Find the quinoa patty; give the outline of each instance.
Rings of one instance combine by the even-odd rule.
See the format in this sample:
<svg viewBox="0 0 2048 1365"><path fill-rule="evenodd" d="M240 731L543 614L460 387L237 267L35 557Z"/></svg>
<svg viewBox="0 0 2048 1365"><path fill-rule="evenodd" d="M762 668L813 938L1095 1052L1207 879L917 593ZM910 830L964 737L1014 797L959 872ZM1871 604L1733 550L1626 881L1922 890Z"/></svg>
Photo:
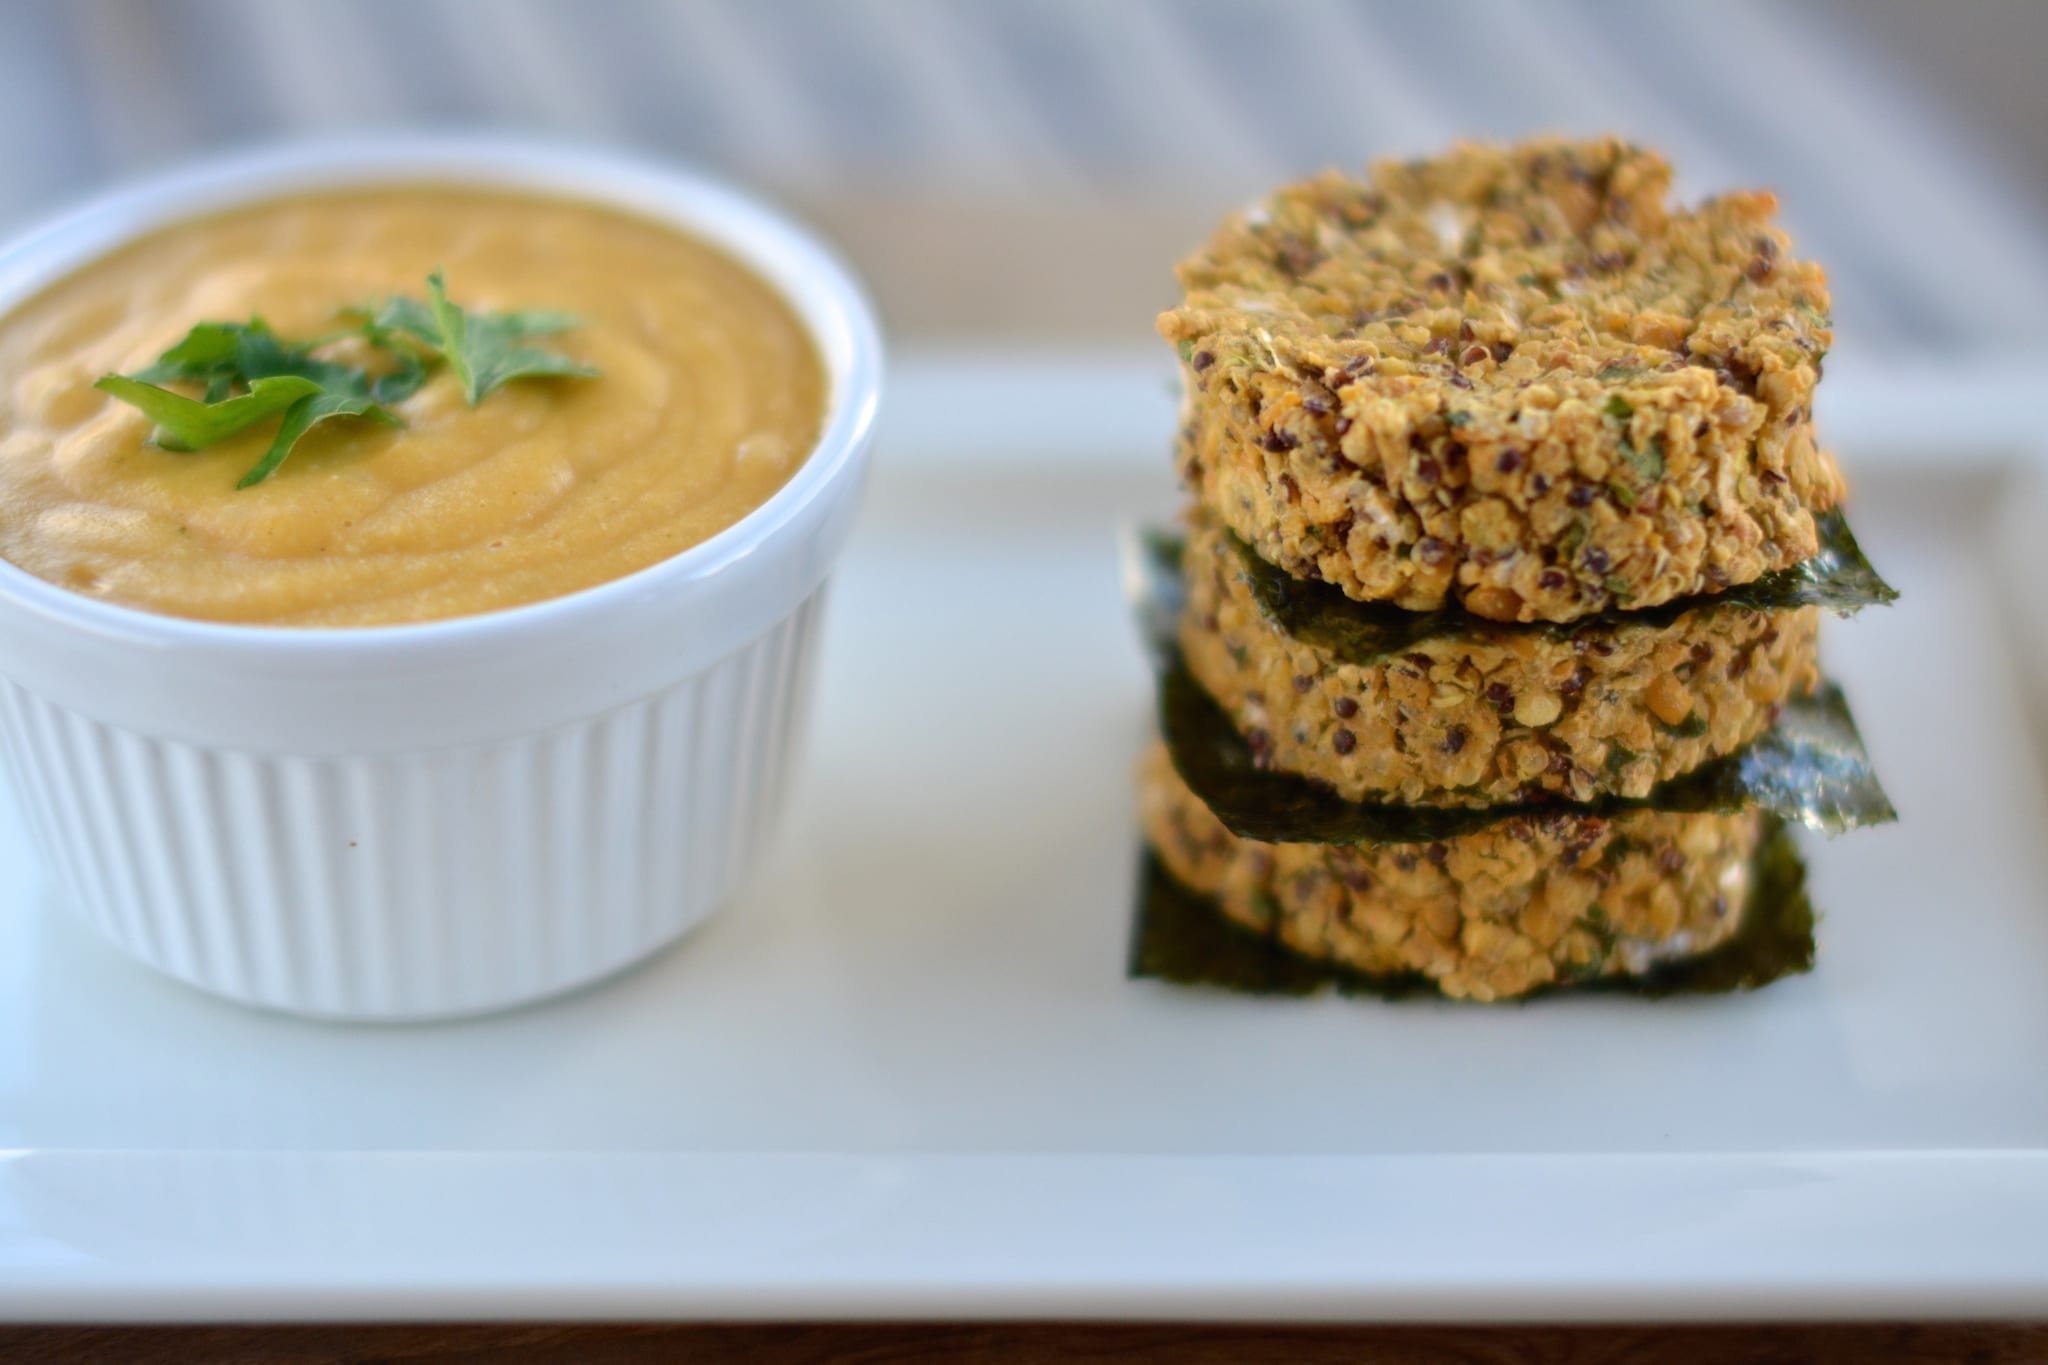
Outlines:
<svg viewBox="0 0 2048 1365"><path fill-rule="evenodd" d="M1814 441L1811 395L1831 339L1828 290L1820 267L1792 257L1769 193L1732 193L1684 210L1666 204L1670 167L1653 152L1608 140L1458 147L1440 160L1379 164L1365 183L1332 172L1284 189L1228 222L1178 270L1185 301L1158 321L1183 356L1188 406L1181 439L1183 473L1202 498L1267 560L1299 577L1329 580L1354 597L1428 610L1453 600L1489 620L1566 621L1611 607L1638 608L1751 580L1816 552L1815 513L1833 507L1845 492L1836 467Z"/></svg>
<svg viewBox="0 0 2048 1365"><path fill-rule="evenodd" d="M1245 553L1210 516L1194 516L1182 561L1188 592L1178 638L1191 675L1225 710L1263 764L1319 780L1347 799L1419 805L1493 806L1552 794L1583 802L1606 796L1643 797L1657 784L1747 745L1774 722L1783 703L1817 686L1818 607L1773 613L1735 605L1696 608L1666 626L1609 618L1567 631L1476 623L1470 632L1427 639L1379 662L1353 665L1291 637L1261 609L1246 577Z"/></svg>
<svg viewBox="0 0 2048 1365"><path fill-rule="evenodd" d="M1763 818L1752 810L1731 815L1634 812L1610 818L1564 811L1509 819L1472 835L1429 845L1367 847L1253 842L1232 836L1180 779L1162 745L1154 744L1142 762L1139 817L1147 839L1176 881L1216 901L1226 917L1302 955L1378 976L1419 971L1447 995L1485 1001L1512 997L1553 982L1643 972L1660 960L1706 952L1733 935L1747 902Z"/></svg>

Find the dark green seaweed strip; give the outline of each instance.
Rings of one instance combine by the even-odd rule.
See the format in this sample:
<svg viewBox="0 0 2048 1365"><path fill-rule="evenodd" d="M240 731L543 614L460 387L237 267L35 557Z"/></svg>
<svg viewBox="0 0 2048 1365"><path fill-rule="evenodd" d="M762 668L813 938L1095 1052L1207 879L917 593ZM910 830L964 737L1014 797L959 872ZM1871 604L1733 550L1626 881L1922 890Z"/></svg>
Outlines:
<svg viewBox="0 0 2048 1365"><path fill-rule="evenodd" d="M1353 802L1305 777L1263 768L1222 708L1201 688L1177 656L1167 660L1159 681L1159 725L1176 768L1187 785L1234 835L1266 842L1395 844L1434 842L1455 838L1516 817L1570 814L1611 817L1631 811L1732 812L1754 807L1829 835L1897 818L1874 772L1841 691L1826 682L1811 696L1787 701L1773 727L1743 749L1659 784L1643 798L1608 797L1588 803L1545 800L1467 808Z"/></svg>
<svg viewBox="0 0 2048 1365"><path fill-rule="evenodd" d="M1163 669L1178 653L1179 621L1186 602L1186 587L1182 569L1187 540L1181 535L1155 528L1126 527L1119 535L1125 598L1137 617L1141 636L1156 666Z"/></svg>
<svg viewBox="0 0 2048 1365"><path fill-rule="evenodd" d="M1492 642L1527 633L1562 640L1634 626L1665 628L1690 612L1740 608L1775 612L1816 605L1843 616L1871 605L1889 604L1898 596L1866 559L1840 510L1816 518L1821 550L1803 563L1715 593L1694 595L1638 611L1609 610L1566 623L1505 623L1482 619L1454 606L1428 612L1407 611L1387 604L1355 601L1331 584L1297 579L1259 557L1253 549L1228 531L1256 604L1270 623L1297 641L1323 651L1344 664L1367 666L1432 639L1447 637Z"/></svg>
<svg viewBox="0 0 2048 1365"><path fill-rule="evenodd" d="M1130 977L1267 996L1307 996L1326 990L1391 999L1437 994L1435 984L1418 972L1377 976L1302 957L1226 918L1210 900L1178 884L1149 849L1143 859L1127 970ZM1805 888L1805 866L1786 827L1775 819L1767 827L1754 859L1751 897L1735 935L1722 945L1697 956L1659 962L1641 976L1612 975L1542 987L1519 999L1590 993L1635 995L1656 998L1685 994L1720 994L1759 988L1781 978L1812 970L1815 916Z"/></svg>
<svg viewBox="0 0 2048 1365"><path fill-rule="evenodd" d="M1391 998L1437 994L1434 985L1419 972L1376 977L1298 956L1274 941L1228 919L1212 901L1177 882L1148 847L1142 860L1127 972L1132 979L1155 979L1177 984L1216 987L1243 994L1305 996L1330 988Z"/></svg>
<svg viewBox="0 0 2048 1365"><path fill-rule="evenodd" d="M1702 955L1660 962L1640 978L1604 977L1588 983L1586 988L1645 995L1658 998L1679 994L1723 993L1760 988L1786 976L1808 973L1814 965L1816 916L1806 888L1807 869L1786 823L1773 819L1768 822L1752 864L1752 892L1736 934L1724 944Z"/></svg>
<svg viewBox="0 0 2048 1365"><path fill-rule="evenodd" d="M1159 672L1159 707L1162 733L1182 778L1235 835L1269 842L1418 843L1452 838L1516 816L1572 812L1606 816L1636 809L1694 812L1732 811L1754 806L1828 835L1896 819L1839 688L1826 682L1815 694L1787 702L1774 726L1747 747L1659 785L1643 798L1608 798L1585 805L1551 800L1476 808L1450 808L1350 802L1305 777L1263 769L1224 711L1196 683L1178 656L1177 623L1186 594L1181 569L1184 539L1160 532L1141 532L1125 542L1126 589Z"/></svg>
<svg viewBox="0 0 2048 1365"><path fill-rule="evenodd" d="M1162 672L1159 683L1159 725L1173 763L1189 787L1235 836L1268 842L1327 843L1424 843L1449 839L1469 833L1528 809L1403 806L1349 802L1314 780L1262 768L1225 711L1202 689L1176 655Z"/></svg>

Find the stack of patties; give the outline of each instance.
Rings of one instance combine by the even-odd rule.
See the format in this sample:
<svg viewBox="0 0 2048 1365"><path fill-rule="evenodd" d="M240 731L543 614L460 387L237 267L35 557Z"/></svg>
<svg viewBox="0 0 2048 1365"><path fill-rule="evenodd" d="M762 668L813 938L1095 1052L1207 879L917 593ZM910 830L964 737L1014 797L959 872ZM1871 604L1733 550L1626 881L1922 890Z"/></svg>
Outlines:
<svg viewBox="0 0 2048 1365"><path fill-rule="evenodd" d="M1891 597L1862 559L1839 512L1844 482L1815 437L1812 400L1831 335L1823 271L1793 257L1768 193L1734 193L1685 210L1666 203L1670 168L1654 153L1615 141L1459 147L1439 160L1379 165L1363 183L1333 173L1284 189L1228 223L1178 271L1186 296L1159 324L1182 358L1187 390L1179 465L1198 502L1178 543L1173 625L1161 651L1163 739L1143 764L1142 825L1166 872L1233 920L1299 954L1374 977L1420 973L1447 994L1485 1000L1625 973L1713 951L1741 930L1762 851L1788 820L1831 831L1890 817L1841 699L1817 668L1818 615Z"/></svg>

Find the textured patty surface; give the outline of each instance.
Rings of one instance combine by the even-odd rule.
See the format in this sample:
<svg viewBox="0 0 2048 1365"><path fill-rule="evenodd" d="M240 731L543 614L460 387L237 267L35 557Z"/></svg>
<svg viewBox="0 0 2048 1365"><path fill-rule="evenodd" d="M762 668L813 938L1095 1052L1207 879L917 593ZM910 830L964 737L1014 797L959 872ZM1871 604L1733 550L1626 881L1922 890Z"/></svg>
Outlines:
<svg viewBox="0 0 2048 1365"><path fill-rule="evenodd" d="M1227 917L1301 955L1373 974L1422 973L1448 995L1486 1001L1514 997L1550 983L1644 971L1657 961L1707 951L1733 935L1746 904L1762 823L1757 813L1689 815L1637 811L1612 819L1567 812L1509 819L1473 835L1434 844L1374 848L1247 841L1230 834L1180 779L1162 746L1154 744L1141 763L1140 808L1143 833L1172 875L1190 889L1214 899Z"/></svg>
<svg viewBox="0 0 2048 1365"><path fill-rule="evenodd" d="M1670 168L1657 154L1610 140L1459 147L1440 160L1378 164L1364 181L1332 173L1283 189L1227 223L1178 269L1185 300L1158 321L1182 355L1188 393L1180 454L1185 479L1263 557L1294 575L1331 581L1353 597L1427 610L1451 600L1488 619L1565 621L1614 606L1640 607L1743 582L1810 557L1817 547L1813 516L1842 498L1840 474L1814 441L1812 395L1832 333L1823 271L1792 256L1769 193L1732 193L1688 209L1668 204Z"/></svg>
<svg viewBox="0 0 2048 1365"><path fill-rule="evenodd" d="M1188 589L1179 638L1191 674L1230 716L1263 764L1320 780L1350 800L1436 805L1492 806L1550 793L1585 802L1606 795L1644 797L1656 784L1744 746L1771 725L1784 701L1817 685L1818 607L1774 614L1732 605L1697 609L1664 626L1603 619L1569 632L1483 624L1470 633L1429 639L1372 664L1351 664L1289 636L1261 607L1248 580L1243 551L1211 516L1195 515L1183 560Z"/></svg>

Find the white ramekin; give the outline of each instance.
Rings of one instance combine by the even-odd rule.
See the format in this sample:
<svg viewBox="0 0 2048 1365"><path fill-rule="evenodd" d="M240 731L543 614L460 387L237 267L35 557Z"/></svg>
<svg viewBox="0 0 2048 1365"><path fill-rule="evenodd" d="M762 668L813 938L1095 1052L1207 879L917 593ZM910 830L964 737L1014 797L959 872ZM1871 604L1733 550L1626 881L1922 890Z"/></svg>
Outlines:
<svg viewBox="0 0 2048 1365"><path fill-rule="evenodd" d="M0 312L137 235L193 215L297 192L352 186L427 184L517 188L609 204L716 241L778 288L809 327L830 377L821 441L786 487L735 526L671 560L600 587L513 610L420 625L323 631L211 624L144 613L71 594L0 561L0 753L64 900L120 947L181 980L250 1005L342 1020L425 1019L487 1012L563 991L621 969L668 944L726 900L749 871L777 814L802 728L823 587L855 514L880 384L882 350L870 310L850 273L810 236L752 198L670 167L590 150L498 139L398 138L277 148L190 168L108 196L0 248Z"/></svg>

